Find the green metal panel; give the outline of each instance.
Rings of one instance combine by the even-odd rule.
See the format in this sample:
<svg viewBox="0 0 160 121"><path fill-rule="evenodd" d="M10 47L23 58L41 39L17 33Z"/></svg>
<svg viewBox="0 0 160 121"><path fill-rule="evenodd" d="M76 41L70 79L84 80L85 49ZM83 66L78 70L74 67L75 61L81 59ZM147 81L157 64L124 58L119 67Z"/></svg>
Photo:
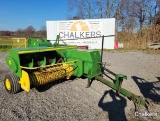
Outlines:
<svg viewBox="0 0 160 121"><path fill-rule="evenodd" d="M12 70L15 74L18 70L18 67L16 62L14 58L10 56L7 56L5 59L7 64Z"/></svg>
<svg viewBox="0 0 160 121"><path fill-rule="evenodd" d="M97 75L101 74L101 69L98 63L100 62L100 56L99 51L91 50L93 51L89 50L76 50L72 49L74 50L67 50L67 61L76 60L77 60L76 66L77 66L74 72L74 75L79 77L83 75L86 75L86 77L91 78L95 77Z"/></svg>
<svg viewBox="0 0 160 121"><path fill-rule="evenodd" d="M15 49L11 49L10 52L10 56L6 56L6 58L5 59L7 64L15 74L16 76L21 77L21 72L20 63L18 51Z"/></svg>
<svg viewBox="0 0 160 121"><path fill-rule="evenodd" d="M78 59L77 63L76 61L76 66L77 66L75 70L74 71L74 75L78 77L81 77L83 75L84 71L84 62L82 60Z"/></svg>
<svg viewBox="0 0 160 121"><path fill-rule="evenodd" d="M54 64L56 61L57 56L59 58L63 57L63 61L66 61L66 50L72 49L76 49L78 47L76 46L58 46L56 47L39 47L21 48L15 48L10 50L10 56L5 57L6 63L15 74L19 77L21 77L21 66L29 67L31 68L39 66L45 66L47 63L47 57L50 57L48 58L53 60L52 61L50 64Z"/></svg>
<svg viewBox="0 0 160 121"><path fill-rule="evenodd" d="M36 37L32 38L34 37L29 37L28 40L28 47L42 47L40 46L51 47L52 45L53 44L49 41L47 41L47 39L39 37Z"/></svg>

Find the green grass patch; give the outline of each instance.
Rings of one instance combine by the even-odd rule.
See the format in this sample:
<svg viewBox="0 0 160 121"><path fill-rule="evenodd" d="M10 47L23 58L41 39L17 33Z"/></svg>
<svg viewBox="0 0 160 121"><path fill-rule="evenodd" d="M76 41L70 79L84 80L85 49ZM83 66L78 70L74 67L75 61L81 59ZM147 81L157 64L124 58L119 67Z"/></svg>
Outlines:
<svg viewBox="0 0 160 121"><path fill-rule="evenodd" d="M5 44L7 45L8 44L12 45L13 41L12 39L1 39L0 37L0 45Z"/></svg>
<svg viewBox="0 0 160 121"><path fill-rule="evenodd" d="M8 38L0 38L0 52L5 52L9 51L12 47L13 40Z"/></svg>
<svg viewBox="0 0 160 121"><path fill-rule="evenodd" d="M7 45L0 45L0 52L8 52L12 47L13 46Z"/></svg>

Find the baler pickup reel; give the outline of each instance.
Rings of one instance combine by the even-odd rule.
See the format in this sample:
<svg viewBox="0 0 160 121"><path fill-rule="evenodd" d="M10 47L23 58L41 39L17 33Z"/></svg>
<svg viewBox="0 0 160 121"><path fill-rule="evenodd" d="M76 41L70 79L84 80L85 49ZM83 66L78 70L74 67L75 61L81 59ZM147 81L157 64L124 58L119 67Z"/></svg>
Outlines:
<svg viewBox="0 0 160 121"><path fill-rule="evenodd" d="M20 79L19 83L21 84L21 88L26 91L29 92L31 87L31 86L38 87L36 86L44 85L51 82L62 79L68 79L72 76L74 69L74 63L77 61L69 61L71 62L60 63L49 65L44 66L40 67L36 67L32 68L24 67L21 66L22 70L22 77Z"/></svg>

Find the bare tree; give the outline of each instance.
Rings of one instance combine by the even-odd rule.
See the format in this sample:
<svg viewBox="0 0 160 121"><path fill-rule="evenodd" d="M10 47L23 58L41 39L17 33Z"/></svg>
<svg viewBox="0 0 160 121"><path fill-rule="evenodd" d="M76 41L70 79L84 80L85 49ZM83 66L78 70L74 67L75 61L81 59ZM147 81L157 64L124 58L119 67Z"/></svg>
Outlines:
<svg viewBox="0 0 160 121"><path fill-rule="evenodd" d="M111 18L116 17L117 14L118 16L118 11L120 11L119 8L120 5L119 4L120 0L68 0L69 9L69 13L75 13L77 14L71 16L76 16L76 18L84 19L99 18ZM73 19L73 17L69 17L69 19Z"/></svg>
<svg viewBox="0 0 160 121"><path fill-rule="evenodd" d="M104 5L103 7L104 4L100 1L102 0L97 0L96 3L98 10L98 16L96 17L100 18L103 18L104 15L103 14ZM100 14L100 17L99 16Z"/></svg>
<svg viewBox="0 0 160 121"><path fill-rule="evenodd" d="M139 27L140 31L142 29L144 25L151 25L153 22L153 20L155 12L154 13L155 9L156 3L155 5L155 0L120 0L122 1L121 6L122 4L122 8L121 10L123 18L123 22L126 24L128 24L128 19L132 19L131 18L136 20L132 21L134 26L135 23L139 23ZM136 26L135 26L136 28L138 27ZM131 23L130 24L131 26Z"/></svg>
<svg viewBox="0 0 160 121"><path fill-rule="evenodd" d="M21 37L25 36L25 31L22 29L18 29L16 32L16 36Z"/></svg>
<svg viewBox="0 0 160 121"><path fill-rule="evenodd" d="M107 0L106 3L106 18L116 17L115 16L115 14L117 14L119 10L119 7L121 6L119 6L121 2L121 0Z"/></svg>
<svg viewBox="0 0 160 121"><path fill-rule="evenodd" d="M160 24L160 0L156 0L155 13L154 20L155 24ZM158 11L156 11L157 9L158 7Z"/></svg>
<svg viewBox="0 0 160 121"><path fill-rule="evenodd" d="M42 37L46 37L46 26L42 26L40 30L40 34Z"/></svg>
<svg viewBox="0 0 160 121"><path fill-rule="evenodd" d="M156 11L156 1L158 0L68 0L69 7L69 11L72 15L73 16L68 19L81 19L100 18L116 18L116 31L118 31L121 29L119 28L124 28L128 30L134 30L139 28L140 30L142 29L144 25L150 25L154 23L154 19Z"/></svg>
<svg viewBox="0 0 160 121"><path fill-rule="evenodd" d="M33 36L36 30L35 29L33 26L29 26L25 29L25 33L27 37L32 36Z"/></svg>
<svg viewBox="0 0 160 121"><path fill-rule="evenodd" d="M97 6L97 1L99 0L68 0L69 9L69 13L72 12L77 14L75 15L70 15L72 16L76 16L78 18L82 19L86 19L97 18L97 15L99 15L99 8L100 6ZM101 5L101 10L102 10L102 6ZM99 3L101 3L100 1Z"/></svg>

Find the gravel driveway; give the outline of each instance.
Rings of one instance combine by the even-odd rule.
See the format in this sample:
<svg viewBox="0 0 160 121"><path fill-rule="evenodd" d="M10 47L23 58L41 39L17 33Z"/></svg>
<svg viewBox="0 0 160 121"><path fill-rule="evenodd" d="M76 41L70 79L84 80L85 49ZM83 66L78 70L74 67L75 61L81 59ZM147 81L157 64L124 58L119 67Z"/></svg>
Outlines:
<svg viewBox="0 0 160 121"><path fill-rule="evenodd" d="M137 120L153 120L157 121L160 120L160 104L155 104L150 108L150 112L148 113L144 107L140 106L137 112L135 114L135 107L134 103L123 96L117 97L115 96L115 92L110 88L98 81L93 81L93 82L90 88L85 88L87 84L87 80L85 79L78 78L57 84L52 83L45 86L40 87L31 89L29 93L22 91L20 93L12 95L7 93L4 88L3 81L5 74L11 70L5 65L4 57L9 53L0 53L0 121L54 121L106 121L114 121ZM160 54L150 54L138 52L122 52L115 51L111 52L104 52L103 62L106 62L106 67L116 73L121 73L127 75L128 79L123 81L122 87L123 87L137 95L153 100L155 102L160 102ZM149 116L149 113L153 115Z"/></svg>

